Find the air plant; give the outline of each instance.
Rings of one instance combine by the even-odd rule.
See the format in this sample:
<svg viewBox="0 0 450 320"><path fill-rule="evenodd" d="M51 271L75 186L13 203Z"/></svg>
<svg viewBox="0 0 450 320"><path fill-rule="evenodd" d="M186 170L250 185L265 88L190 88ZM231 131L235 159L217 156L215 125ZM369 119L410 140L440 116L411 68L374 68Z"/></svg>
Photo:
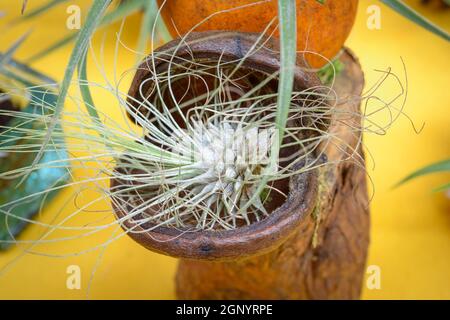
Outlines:
<svg viewBox="0 0 450 320"><path fill-rule="evenodd" d="M125 1L112 12L103 16L112 0L95 0L87 15L86 22L79 33L70 35L36 56L38 57L43 56L67 43L76 37L75 48L71 56L65 73L57 103L55 113L59 114L67 94L67 88L74 74L75 68L82 66L85 53L87 49L89 39L96 29L99 27L105 26L112 22L122 19L129 14L135 11L143 8L147 10L144 21L147 24L153 23L152 36L153 40L157 30L161 31L167 35L167 31L159 18L159 11L156 10L156 5L150 5L148 0L129 0ZM279 9L280 33L285 35L280 37L281 51L285 56L282 60L284 64L281 69L285 70L281 75L285 80L280 81L279 104L281 105L285 104L286 100L290 95L291 85L291 79L290 70L295 63L295 41L296 37L295 26L295 3L292 1L278 1L280 8L290 8L288 13ZM450 37L448 33L433 24L421 16L401 1L397 1L381 0L386 4L401 14L438 35L448 40ZM52 0L47 4L29 13L22 19L26 19L37 16L65 0ZM146 24L141 30L141 45L147 43L145 39L148 35L148 29ZM282 109L278 110L279 129L283 131L284 125L284 118ZM323 71L326 74L332 74L331 70L336 71L335 65L327 65ZM36 159L41 156L40 152ZM329 75L325 78L330 79ZM285 31L288 28L290 32Z"/></svg>
<svg viewBox="0 0 450 320"><path fill-rule="evenodd" d="M21 122L7 124L6 133L0 133L0 152L19 155L30 155L34 160L19 167L0 171L0 180L24 181L40 170L71 170L72 181L65 181L0 204L0 214L8 221L33 224L43 232L31 239L13 237L0 240L4 244L25 245L24 251L49 256L71 256L104 249L112 242L127 234L136 236L163 227L189 232L223 232L255 224L265 219L287 199L289 191L289 179L303 174L340 165L344 161L351 161L362 167L364 162L359 150L364 147L361 138L351 147L328 128L332 120L347 128L349 133L359 137L361 132L383 134L403 112L404 100L399 107L393 105L406 95L400 79L388 69L381 74L380 80L361 97L339 97L333 89L338 63L329 63L329 69L321 74L326 83L320 83L314 70L296 64L295 2L279 0L280 47L269 46L272 37L269 26L260 35L253 35L239 59L228 60L221 56L210 62L189 54L180 56L180 51L189 52L196 42L206 40L202 35L186 34L173 46L153 49L139 66L129 69L123 74L149 72L128 94L123 89L123 77L104 78L104 83L89 82L87 76L87 60L90 37L97 28L119 17L119 10L105 15L109 1L95 0L77 37L56 101L38 100L39 113L27 113L15 110L0 110L0 116L19 118ZM64 212L64 206L36 220L16 213L13 209L23 203L37 201L64 188L66 201L75 203L75 208ZM40 245L86 238L106 232L108 237L101 243L89 242L87 248L78 248L76 252L51 254L47 246L43 252L36 248ZM277 70L262 72L245 66L245 62L263 50L270 51L279 63ZM400 94L393 99L383 99L374 95L383 82L392 80L400 86ZM115 105L108 106L108 113L97 107L104 101L95 102L91 93L92 87L114 96ZM335 145L347 157L336 163L325 158L321 152L323 145ZM349 100L357 104L364 100L363 113L340 110L341 103ZM293 85L299 73L308 78L310 86L300 88ZM387 123L376 122L372 116L387 110ZM18 149L10 144L19 133L26 142ZM48 152L63 155L45 163L41 162ZM69 93L69 87L79 86L79 96ZM120 111L121 119L112 119L114 106ZM153 24L151 37L154 41L158 27ZM38 86L35 91L44 95L47 89ZM231 36L223 32L206 37ZM65 108L66 102L72 103L76 109ZM129 0L123 6L139 3ZM116 220L111 219L111 212L115 212ZM76 71L79 77L72 81Z"/></svg>
<svg viewBox="0 0 450 320"><path fill-rule="evenodd" d="M286 118L292 124L284 129L287 138L278 146L280 137L274 122L277 116L277 87L272 84L279 74L266 75L240 68L241 61L228 62L217 61L216 66L197 62L182 63L175 60L172 52L156 53L143 63L141 67L147 66L153 69L153 76L145 81L149 88L139 87L142 103L132 96L119 93L116 99L142 129L137 131L124 127L120 127L105 115L100 113L98 118L90 118L89 113L61 111L61 117L54 120L55 106L46 104L42 106L46 111L45 115L27 117L28 122L38 123L47 128L54 126L49 140L54 141L43 146L31 144L26 147L26 151L34 154L40 151L56 150L61 146L53 142L64 138L70 141L69 149L72 153L84 155L64 160L72 163L71 167L88 167L90 162L104 175L103 182L114 180L122 183L102 192L118 207L127 207L127 219L140 218L139 224L150 221L158 225L195 229L230 229L262 219L269 214L264 205L273 193L285 194L272 185L275 181L315 168L320 164L316 160L299 167L328 135L324 129L331 114L327 102L328 95L320 85L293 93ZM288 164L282 168L272 162L271 152L287 149L294 149L295 153L289 154ZM40 140L46 138L49 131L31 128L25 131L26 135ZM169 61L168 71L157 72L150 65ZM268 180L264 197L257 194L259 186L264 179ZM188 82L181 101L166 97L180 97L177 89ZM12 173L23 175L34 168L30 165ZM305 139L299 139L307 131L315 131L315 135ZM0 148L4 152L15 152L3 143ZM12 133L24 131L23 127L10 127ZM247 56L254 54L259 48L257 43ZM13 172L6 172L1 177L7 177ZM59 166L59 160L51 165Z"/></svg>
<svg viewBox="0 0 450 320"><path fill-rule="evenodd" d="M144 22L147 24L153 23L152 36L153 40L157 30L161 31L167 35L167 31L159 18L159 12L154 5L149 5L148 0L129 0L125 1L114 11L104 16L104 14L112 0L95 0L87 15L86 22L79 33L71 35L42 52L37 55L39 57L47 54L51 51L58 48L67 43L76 37L75 48L69 60L68 66L65 73L57 103L55 113L59 114L67 94L67 88L74 74L75 68L83 65L83 57L87 49L89 39L94 32L98 27L105 26L112 22L122 19L135 10L144 8L148 10ZM284 64L281 69L285 70L281 75L286 81L280 81L279 104L281 105L285 104L286 100L290 95L291 85L291 79L290 71L295 63L295 38L296 40L295 23L296 19L295 14L295 3L292 1L278 1L280 8L290 8L288 13L280 10L280 33L285 35L281 35L280 39L282 56L287 55L282 60ZM386 4L406 17L448 40L450 37L445 31L434 25L406 5L398 1L381 0ZM54 0L30 13L24 19L36 16L44 12L65 0ZM280 115L284 111L278 110L279 129L283 131L285 116ZM144 25L142 30L140 44L145 45L145 39L148 34L148 28ZM330 75L331 68L334 72L336 67L328 65L323 72ZM40 152L36 159L41 156ZM285 30L290 29L289 33ZM290 55L291 59L287 59Z"/></svg>
<svg viewBox="0 0 450 320"><path fill-rule="evenodd" d="M323 158L319 150L321 144L336 144L348 153L347 161L362 162L359 154L326 130L334 118L355 132L363 131L383 134L403 111L402 106L390 111L392 104L405 93L400 81L390 70L383 72L380 80L362 99L366 101L365 112L361 114L346 114L338 107L346 97L337 97L331 85L324 85L314 79L312 87L298 89L292 85L299 66L295 67L295 3L280 0L280 52L269 48L281 57L280 69L270 73L259 72L243 67L244 62L268 46L271 35L268 28L256 37L240 59L230 61L219 58L212 64L190 57L178 58L178 51L187 50L198 40L189 34L182 37L179 46L153 50L138 68L132 68L126 74L144 69L151 73L136 89L136 94L127 94L121 89L122 79L114 83L105 77L105 83L92 83L87 80L87 56L90 36L99 24L109 1L95 0L77 39L56 100L51 102L40 100L38 105L42 112L30 114L18 111L3 110L0 115L22 119L26 126L21 123L7 125L7 134L0 134L0 153L32 155L35 160L20 167L0 173L0 179L27 179L40 169L72 169L73 179L0 205L0 212L6 219L32 223L44 229L39 239L26 240L8 239L1 243L28 244L27 253L39 244L73 240L112 230L107 241L72 254L79 254L102 248L126 234L143 232L132 227L120 232L121 227L129 220L148 231L163 226L179 229L189 232L205 230L230 230L262 220L287 198L289 177L336 164ZM48 221L36 221L16 214L10 209L25 201L35 200L65 188L73 191L68 199L77 203L77 209L62 216L59 211ZM133 121L118 121L98 109L89 90L94 87L113 95L121 114ZM377 88L387 79L393 79L400 84L402 93L395 99L386 103L382 98L372 99ZM59 154L66 149L65 141L69 142L67 155L43 164L42 160L47 151ZM387 109L390 115L386 125L371 120L372 115ZM127 213L115 221L105 221L104 212L110 213L112 209ZM10 144L18 133L28 141L19 150ZM87 216L90 222L73 226L74 217ZM80 96L69 95L69 87L74 84L79 86ZM85 192L100 195L83 203L81 195ZM66 98L77 107L75 111L63 108ZM112 206L102 210L94 209L105 200ZM362 125L345 121L350 117L358 116ZM59 231L75 233L59 237L53 235ZM77 69L78 81L71 81ZM42 88L36 88L37 93L47 92ZM313 78L315 72L304 68ZM157 30L154 24L152 38Z"/></svg>
<svg viewBox="0 0 450 320"><path fill-rule="evenodd" d="M397 79L390 71L383 73L382 78L366 95L366 114L357 116L368 125L361 128L356 124L346 122L346 114L339 110L343 97L336 97L334 90L317 82L308 88L292 88L280 103L282 80L288 87L299 67L290 68L292 79L282 77L280 71L265 73L242 67L244 63L262 50L267 50L270 34L264 33L254 38L241 59L231 61L219 58L213 63L177 55L182 50L189 52L189 47L204 39L186 35L180 42L180 46L154 50L138 68L129 71L148 70L150 74L135 90L136 95L124 93L120 88L121 78L115 84L105 77L105 83L92 83L87 81L85 59L79 67L80 78L74 83L80 87L81 97L67 95L68 99L77 106L77 110L66 110L55 103L40 101L39 108L44 112L31 114L15 111L1 111L0 115L19 117L28 125L8 125L8 135L1 134L0 152L36 155L65 150L64 140L69 142L67 156L45 163L30 163L19 168L0 173L0 179L29 177L38 170L51 168L72 169L73 180L0 205L0 212L9 219L32 223L44 229L41 237L31 240L3 240L4 243L28 244L33 247L41 244L87 237L112 229L110 237L103 243L81 250L77 254L103 248L123 235L142 231L130 227L119 233L120 227L128 220L148 230L166 226L191 232L203 230L228 230L251 224L263 219L286 199L288 178L320 167L338 165L324 159L318 150L321 144L335 144L346 150L346 143L327 131L330 121L336 117L352 130L382 133L392 124L380 125L370 119L373 112L369 103L377 87L388 78ZM76 201L78 209L62 216L59 212L47 222L30 220L17 215L9 209L26 200L36 199L63 188L73 190L67 201ZM90 93L92 86L113 95L121 114L133 120L118 122L96 107ZM113 208L127 213L113 222L104 221L104 210L110 212L111 208L96 211L92 209L106 199L110 201ZM10 145L11 137L19 133L29 141L18 150ZM72 220L80 215L88 216L90 223L74 226ZM83 203L80 195L85 192L100 195ZM376 106L375 110L389 109L392 103L377 99L383 106ZM361 161L351 148L348 152L348 161ZM282 49L281 58L285 64L293 63ZM72 232L69 236L51 237L58 231ZM289 29L280 33L284 42L289 36ZM223 32L208 37L224 37Z"/></svg>

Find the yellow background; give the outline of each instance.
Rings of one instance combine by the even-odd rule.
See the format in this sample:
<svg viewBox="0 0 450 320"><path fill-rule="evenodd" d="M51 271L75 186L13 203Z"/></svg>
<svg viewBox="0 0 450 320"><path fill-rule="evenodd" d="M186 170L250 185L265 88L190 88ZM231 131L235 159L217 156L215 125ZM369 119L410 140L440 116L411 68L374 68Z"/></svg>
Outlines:
<svg viewBox="0 0 450 320"><path fill-rule="evenodd" d="M360 1L358 17L347 44L358 56L365 72L367 85L373 84L379 76L373 69L385 69L391 65L397 73L402 74L400 56L405 60L409 79L408 98L405 111L419 127L425 122L423 132L416 134L407 118L400 118L385 136L365 135L365 141L375 161L367 164L375 186L375 195L371 204L372 226L368 265L378 265L381 269L381 290L369 290L364 284L363 299L450 299L450 199L443 193L431 193L432 188L449 181L449 174L439 174L419 179L393 190L392 185L413 170L427 164L450 156L450 44L399 16L377 1ZM125 236L110 245L101 259L90 289L90 298L99 299L105 298L164 299L174 298L174 277L177 260L147 251ZM97 262L98 252L67 258L56 258L31 255L24 256L0 274L0 298L82 299L86 297L88 279ZM25 58L69 32L65 27L67 5L61 5L40 19L9 30L0 19L0 50L4 50L24 31L32 29L32 34L17 54L17 58ZM70 45L35 63L36 68L58 79L62 78L70 50ZM82 272L82 290L66 290L66 267L72 264L80 265ZM373 4L381 6L381 30L370 30L366 27L367 7ZM128 19L122 39L124 43L134 47L140 16L136 15ZM430 8L420 9L426 16L450 30L450 10L440 12ZM107 71L111 71L114 34L118 26L111 26L105 45L105 63ZM7 11L9 19L19 14L21 1L1 1L0 11ZM0 254L0 268L19 254L20 250L16 248ZM78 251L80 243L61 243L52 246L63 251ZM105 112L112 101L97 94L97 103ZM122 66L130 66L135 62L131 54L125 55L119 60ZM55 210L64 203L56 200L47 210ZM91 1L73 1L85 10ZM44 1L29 1L29 10ZM27 228L25 236L33 233L33 228ZM73 210L73 204L69 203L65 210ZM394 89L383 87L387 94ZM417 7L417 1L408 1ZM93 75L94 82L99 75ZM90 245L85 239L83 245Z"/></svg>

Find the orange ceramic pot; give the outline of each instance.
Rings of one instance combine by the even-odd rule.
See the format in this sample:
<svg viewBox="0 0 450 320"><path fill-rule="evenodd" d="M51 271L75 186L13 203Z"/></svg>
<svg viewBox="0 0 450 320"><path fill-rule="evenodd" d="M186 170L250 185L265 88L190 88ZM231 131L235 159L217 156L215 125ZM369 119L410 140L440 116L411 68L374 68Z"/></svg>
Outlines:
<svg viewBox="0 0 450 320"><path fill-rule="evenodd" d="M228 30L232 31L255 32L262 32L270 22L277 17L277 0L258 1L254 0L166 0L162 10L162 15L169 29L173 36L183 35L205 19L209 18L192 31ZM341 49L353 26L357 10L357 0L326 0L324 5L315 0L297 0L297 50L302 51L311 51L332 59ZM304 53L305 57L310 66L318 68L325 64L326 60L314 54ZM158 0L160 6L165 0Z"/></svg>

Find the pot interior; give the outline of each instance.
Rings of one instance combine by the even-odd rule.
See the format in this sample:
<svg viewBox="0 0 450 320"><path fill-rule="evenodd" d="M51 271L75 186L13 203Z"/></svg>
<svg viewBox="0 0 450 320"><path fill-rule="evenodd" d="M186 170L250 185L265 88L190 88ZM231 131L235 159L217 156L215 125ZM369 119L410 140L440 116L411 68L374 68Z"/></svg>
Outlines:
<svg viewBox="0 0 450 320"><path fill-rule="evenodd" d="M169 137L180 129L192 132L198 122L207 129L209 125L218 126L225 123L235 131L241 126L260 129L274 128L276 116L279 66L276 51L262 48L254 57L241 59L257 35L241 35L222 33L218 36L223 45L215 45L212 40L198 41L201 48L179 49L176 55L171 53L175 44L169 45L144 61L139 68L131 86L128 112L131 119L144 128L145 139L150 143L164 150L173 151L173 147L160 140L155 139L151 128ZM159 221L145 222L145 217L151 217L165 211L166 207L176 205L176 200L167 203L148 206L130 218L146 230L152 230L152 225L158 223L181 230L190 230L196 226L197 218L202 215L202 205L205 210L211 209L218 217L224 217L229 209L214 203L202 203L197 212L190 216L185 216L181 222L166 224L169 220L168 216L160 217ZM235 228L253 224L268 216L286 202L289 192L289 176L271 180L259 197L265 215L251 212L244 218L233 222ZM133 212L135 208L143 208L151 199L148 195L155 194L157 189L175 188L174 184L161 186L142 187L142 182L126 179L121 180L116 178L114 183L115 193L120 194L115 203L127 204L118 211ZM279 153L278 170L285 168L293 168L305 147L295 142L309 134L306 129L295 135L285 135ZM304 99L293 97L292 103L300 107L289 114L287 124L288 128L307 127L315 120L309 115L303 115L304 110L315 103L315 96ZM300 90L317 85L317 77L302 72L297 68L293 89ZM140 169L126 167L127 161L132 161L125 155L117 169L122 176L141 175ZM253 175L262 175L264 166L251 166ZM173 198L184 198L191 192L183 190ZM222 230L222 225L215 225L211 230ZM244 143L252 140L245 136ZM127 189L128 194L121 191Z"/></svg>

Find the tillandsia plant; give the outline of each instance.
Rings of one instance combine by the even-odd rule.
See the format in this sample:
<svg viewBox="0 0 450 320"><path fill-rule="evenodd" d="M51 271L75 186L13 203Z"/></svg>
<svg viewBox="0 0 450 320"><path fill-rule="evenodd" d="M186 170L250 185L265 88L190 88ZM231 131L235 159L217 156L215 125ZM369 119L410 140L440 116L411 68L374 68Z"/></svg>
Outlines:
<svg viewBox="0 0 450 320"><path fill-rule="evenodd" d="M100 27L117 18L133 5L140 9L145 2L128 0L108 13L109 0L94 0L79 32L55 101L38 101L39 113L30 114L14 110L1 111L0 116L24 121L8 123L0 136L0 152L16 155L29 155L33 160L15 168L0 171L0 180L25 181L42 169L70 170L73 179L0 204L0 213L7 222L32 223L40 233L25 237L3 239L1 243L19 245L25 252L50 256L74 256L100 249L100 255L115 240L127 234L149 249L178 257L208 260L229 259L225 264L182 260L178 280L180 297L215 297L286 298L355 298L359 296L368 243L369 221L362 133L383 134L402 113L406 91L400 78L388 69L382 72L379 81L362 94L363 76L356 59L342 46L354 19L356 1L345 2L348 18L339 36L340 42L328 53L302 46L302 16L296 1L280 1L271 4L278 9L279 18L265 20L258 30L213 31L195 32L220 16L220 12L210 12L185 30L177 28L176 16L162 12L175 40L157 48L160 11L153 16L146 10L142 31L150 37L151 50L140 65L110 78L105 75L104 81L88 81L87 61L91 36ZM41 200L64 187L66 191L59 198L74 206L63 205L33 220L14 211L19 204ZM53 252L49 244L86 238L74 252ZM400 94L384 99L376 95L377 89L390 80L399 85ZM93 89L112 95L114 103L94 99ZM309 1L308 5L315 8L329 8L331 2ZM49 152L63 156L46 163L41 162ZM19 149L11 144L19 133L24 141ZM116 54L124 30L123 23L117 38ZM327 64L332 68L317 74L317 69ZM130 74L135 74L130 86L125 78ZM386 114L386 123L380 123L380 113ZM73 93L73 86L78 86L79 94ZM313 61L322 61L322 65L313 65ZM99 70L102 65L93 57ZM263 6L271 1L258 1ZM203 296L201 287L209 293ZM223 8L226 13L235 9Z"/></svg>
<svg viewBox="0 0 450 320"><path fill-rule="evenodd" d="M362 95L363 75L355 59L346 49L339 59L345 68L339 85L335 85L335 71L328 85L321 83L315 70L303 58L307 54L331 62L321 53L297 50L297 9L295 1L279 1L278 30L275 20L270 20L260 33L229 31L186 32L163 46L155 48L156 41L151 41L151 50L141 64L108 78L95 54L93 61L104 77L104 81L88 82L87 63L91 35L101 22L109 1L95 0L79 33L55 102L39 102L40 114L26 114L13 110L2 111L0 115L21 118L29 125L25 128L19 124L8 124L6 135L0 133L0 152L31 154L35 160L16 169L0 172L0 180L15 177L24 180L43 168L71 169L72 180L0 205L0 213L5 219L31 223L42 232L36 237L0 240L1 242L25 247L23 251L48 256L74 256L100 249L100 254L116 239L129 235L147 248L173 256L205 259L236 258L265 253L291 238L294 243L300 238L304 242L294 245L292 259L299 259L298 248L315 250L321 245L322 231L340 211L339 219L356 218L357 228L345 236L353 240L345 245L356 245L350 265L335 268L334 279L345 286L351 282L352 289L344 288L340 291L346 297L358 296L367 245L368 223L362 132L383 134L402 113L406 91L400 79L388 69L382 72L379 80ZM59 199L74 203L74 207L61 206L34 220L19 216L10 209L26 200L38 199L63 188L67 190ZM73 252L52 252L49 243L89 238ZM387 81L399 85L400 93L393 99L376 96L377 89ZM68 141L66 156L44 164L40 163L47 151L58 153L67 147L62 140ZM91 89L102 90L113 97L115 104L95 99ZM9 143L18 132L28 141L19 151ZM255 266L278 267L284 258L273 262L249 262ZM270 276L303 276L309 272L273 272ZM123 23L118 33L114 61L118 60L118 48L124 28ZM346 190L355 182L358 201L345 199L355 190ZM329 249L336 253L343 241L334 241ZM387 119L383 124L374 117L386 111ZM347 258L345 252L332 262L340 265ZM151 40L156 40L156 20L151 29ZM196 25L199 27L213 18L214 14ZM134 75L131 85L125 80L129 74ZM281 288L269 291L285 296ZM357 109L362 100L365 106L362 113ZM304 255L315 259L316 251ZM289 286L302 281L284 281ZM304 261L319 266L321 261ZM78 86L79 94L68 89Z"/></svg>
<svg viewBox="0 0 450 320"><path fill-rule="evenodd" d="M135 80L127 94L120 89L121 79L115 84L105 77L105 83L91 83L86 80L86 37L95 27L105 7L97 0L87 18L96 17L91 24L86 23L81 31L56 103L41 102L42 113L29 115L12 111L2 111L3 116L19 116L32 126L25 129L20 125L8 125L8 134L23 133L25 137L43 143L26 143L20 152L35 155L64 150L63 140L68 140L69 155L42 166L39 159L18 169L1 173L0 178L27 177L42 168L72 168L76 180L37 192L28 198L38 197L67 186L74 190L71 197L77 201L77 210L55 220L33 222L46 230L42 238L31 240L13 240L8 242L38 244L86 237L113 228L113 235L106 242L77 253L103 248L124 234L138 234L164 226L189 232L203 230L231 230L263 220L285 201L289 194L288 178L326 166L339 165L322 157L319 145L335 145L345 150L345 160L361 163L362 159L354 147L349 147L328 129L332 120L337 118L354 133L367 132L382 133L390 127L391 121L381 125L372 121L371 116L378 111L389 109L404 94L403 87L398 98L388 102L372 98L377 88L385 81L399 79L388 70L363 98L366 102L366 114L342 110L338 107L346 97L338 97L333 89L320 83L314 71L304 65L295 65L295 3L281 1L280 32L281 48L272 36L271 23L262 34L244 34L233 32L188 33L176 41L153 51L136 70ZM118 121L101 112L89 91L94 87L113 95L121 114L129 117L133 121ZM110 200L115 211L120 213L115 221L106 223L100 218L105 210L92 211L104 199ZM76 70L78 57L79 79L75 82L80 88L80 97L68 95L71 75ZM10 219L31 222L16 215L8 209L22 200L18 199L0 206L1 213ZM0 145L0 151L14 154L18 151L10 145L11 137L2 135L5 139ZM79 215L88 215L92 222L87 225L72 226L72 219ZM79 234L57 239L50 237L54 232L68 230ZM64 94L78 107L75 111L63 110ZM207 48L214 43L222 43L223 54L215 54ZM100 195L83 203L79 195L86 191ZM133 225L120 234L118 227L131 221ZM402 114L402 105L391 112ZM359 119L347 123L346 116ZM362 142L358 141L356 149L362 148ZM379 105L371 106L375 99ZM362 128L358 123L368 123Z"/></svg>
<svg viewBox="0 0 450 320"><path fill-rule="evenodd" d="M30 118L48 115L40 106L42 103L55 104L57 93L57 86L53 80L21 63L12 58L13 53L24 39L23 37L4 53L0 53L0 145L6 149L13 149L14 153L4 150L0 152L0 170L2 178L0 182L0 206L16 217L11 219L6 215L1 215L0 224L0 250L7 248L32 217L58 193L53 188L65 184L68 178L67 165L59 167L51 167L50 162L67 157L63 139L53 142L61 145L57 150L47 150L43 155L36 170L31 175L24 179L16 172L29 164L35 159L33 153L22 152L32 145L39 145L41 141L27 134L27 130L45 130L45 128L36 123L30 123ZM38 196L34 194L44 192ZM3 173L9 173L6 177ZM12 126L16 129L11 131Z"/></svg>

